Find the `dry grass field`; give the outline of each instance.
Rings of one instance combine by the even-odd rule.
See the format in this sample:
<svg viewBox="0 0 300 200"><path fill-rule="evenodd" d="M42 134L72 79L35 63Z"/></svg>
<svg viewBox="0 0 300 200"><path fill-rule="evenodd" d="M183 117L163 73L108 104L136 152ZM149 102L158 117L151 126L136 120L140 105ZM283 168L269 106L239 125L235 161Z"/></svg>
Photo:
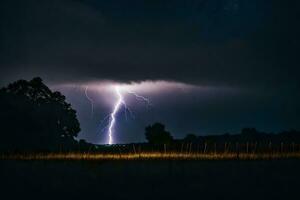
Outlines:
<svg viewBox="0 0 300 200"><path fill-rule="evenodd" d="M166 153L156 152L127 153L74 153L42 153L20 154L1 154L0 159L5 160L100 160L98 161L107 160L163 160L261 160L284 159L300 159L300 152L278 153L184 153L170 152Z"/></svg>

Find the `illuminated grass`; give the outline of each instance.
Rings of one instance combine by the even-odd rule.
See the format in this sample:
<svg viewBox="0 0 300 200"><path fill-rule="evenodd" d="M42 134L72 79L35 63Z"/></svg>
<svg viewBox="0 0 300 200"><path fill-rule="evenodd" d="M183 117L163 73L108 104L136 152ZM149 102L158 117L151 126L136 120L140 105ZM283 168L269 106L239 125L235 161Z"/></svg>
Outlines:
<svg viewBox="0 0 300 200"><path fill-rule="evenodd" d="M93 161L116 160L178 160L262 160L285 159L300 159L300 153L264 153L258 154L248 153L239 153L241 154L233 153L205 153L207 154L199 153L163 153L157 152L155 153L144 152L140 153L115 154L109 153L45 153L25 154L21 154L1 155L0 159L5 160L75 160L88 160Z"/></svg>

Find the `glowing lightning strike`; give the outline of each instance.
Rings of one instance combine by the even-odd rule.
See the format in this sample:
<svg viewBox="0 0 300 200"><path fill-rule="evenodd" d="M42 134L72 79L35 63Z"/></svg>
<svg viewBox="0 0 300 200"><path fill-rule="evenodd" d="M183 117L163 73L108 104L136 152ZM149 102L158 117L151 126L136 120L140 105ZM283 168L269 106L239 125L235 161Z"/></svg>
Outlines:
<svg viewBox="0 0 300 200"><path fill-rule="evenodd" d="M116 116L116 115L122 104L126 106L125 101L124 103L123 96L121 94L118 86L116 86L115 89L116 93L118 97L118 100L114 107L113 111L110 115L110 122L108 130L108 134L109 138L108 144L110 144L110 146L113 142L113 138L112 136L113 132L113 128L115 124L116 118L115 120Z"/></svg>
<svg viewBox="0 0 300 200"><path fill-rule="evenodd" d="M122 105L124 106L125 110L125 118L127 115L127 110L131 116L133 116L132 112L127 106L125 100L124 102L124 97L123 97L119 86L115 86L115 91L118 97L118 99L114 106L114 108L112 112L109 117L110 118L108 128L108 143L109 145L113 144L113 130L116 123L116 116L119 111L120 110ZM137 100L141 100L147 103L148 107L149 106L151 105L150 100L142 96L130 91L128 91L126 92L135 96Z"/></svg>
<svg viewBox="0 0 300 200"><path fill-rule="evenodd" d="M149 107L152 105L149 99L144 97L145 96L142 96L136 93L131 91L126 91L130 94L131 94L136 97L137 101L138 100L144 101L147 105Z"/></svg>
<svg viewBox="0 0 300 200"><path fill-rule="evenodd" d="M86 98L90 101L91 105L91 118L93 118L94 112L94 104L93 100L89 97L88 92L88 85L85 89L85 94Z"/></svg>

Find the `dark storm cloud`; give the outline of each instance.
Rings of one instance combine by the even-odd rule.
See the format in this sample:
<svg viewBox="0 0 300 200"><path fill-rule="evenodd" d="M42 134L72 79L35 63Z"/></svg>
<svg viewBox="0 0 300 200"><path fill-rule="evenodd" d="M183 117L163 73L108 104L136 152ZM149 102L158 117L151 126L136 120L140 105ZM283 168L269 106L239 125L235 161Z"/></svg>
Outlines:
<svg viewBox="0 0 300 200"><path fill-rule="evenodd" d="M299 43L296 8L291 1L274 1L270 2L226 0L222 1L122 1L118 0L110 1L39 1L32 0L28 1L1 1L1 79L4 80L22 76L42 75L47 81L58 82L97 79L116 79L122 81L153 79L168 79L199 84L217 84L253 86L252 85L264 86L283 85L287 83L296 82L297 64L296 49Z"/></svg>

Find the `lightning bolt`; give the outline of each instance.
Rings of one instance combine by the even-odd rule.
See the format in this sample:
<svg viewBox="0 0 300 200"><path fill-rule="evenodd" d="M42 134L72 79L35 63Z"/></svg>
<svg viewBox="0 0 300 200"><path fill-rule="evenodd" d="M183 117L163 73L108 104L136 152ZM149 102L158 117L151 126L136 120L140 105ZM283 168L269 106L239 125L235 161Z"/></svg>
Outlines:
<svg viewBox="0 0 300 200"><path fill-rule="evenodd" d="M134 92L130 91L127 90L128 93L131 94L136 97L137 100L145 102L148 107L152 106L152 105L149 99Z"/></svg>
<svg viewBox="0 0 300 200"><path fill-rule="evenodd" d="M124 99L124 97L119 86L115 86L114 89L117 96L117 100L115 104L114 103L113 111L110 113L109 118L109 122L107 127L104 127L105 130L108 126L108 144L110 145L114 143L113 137L114 133L114 128L116 124L116 116L122 107L123 105L125 113L126 120L127 118L127 112L129 113L132 118L134 118L133 112L130 110L126 103ZM143 101L149 106L151 106L151 103L149 99L142 96L136 93L131 91L127 91L127 93L135 96L137 100L139 100Z"/></svg>
<svg viewBox="0 0 300 200"><path fill-rule="evenodd" d="M91 118L93 118L94 112L94 104L93 100L89 97L88 92L88 85L85 89L85 95L86 97L89 101L91 105Z"/></svg>
<svg viewBox="0 0 300 200"><path fill-rule="evenodd" d="M126 106L126 105L123 98L122 93L121 95L120 90L118 86L116 86L115 89L115 91L118 97L118 99L114 107L113 111L110 115L110 119L108 131L108 138L109 136L108 144L110 144L110 146L113 142L113 130L116 120L116 115L120 108L122 104Z"/></svg>

